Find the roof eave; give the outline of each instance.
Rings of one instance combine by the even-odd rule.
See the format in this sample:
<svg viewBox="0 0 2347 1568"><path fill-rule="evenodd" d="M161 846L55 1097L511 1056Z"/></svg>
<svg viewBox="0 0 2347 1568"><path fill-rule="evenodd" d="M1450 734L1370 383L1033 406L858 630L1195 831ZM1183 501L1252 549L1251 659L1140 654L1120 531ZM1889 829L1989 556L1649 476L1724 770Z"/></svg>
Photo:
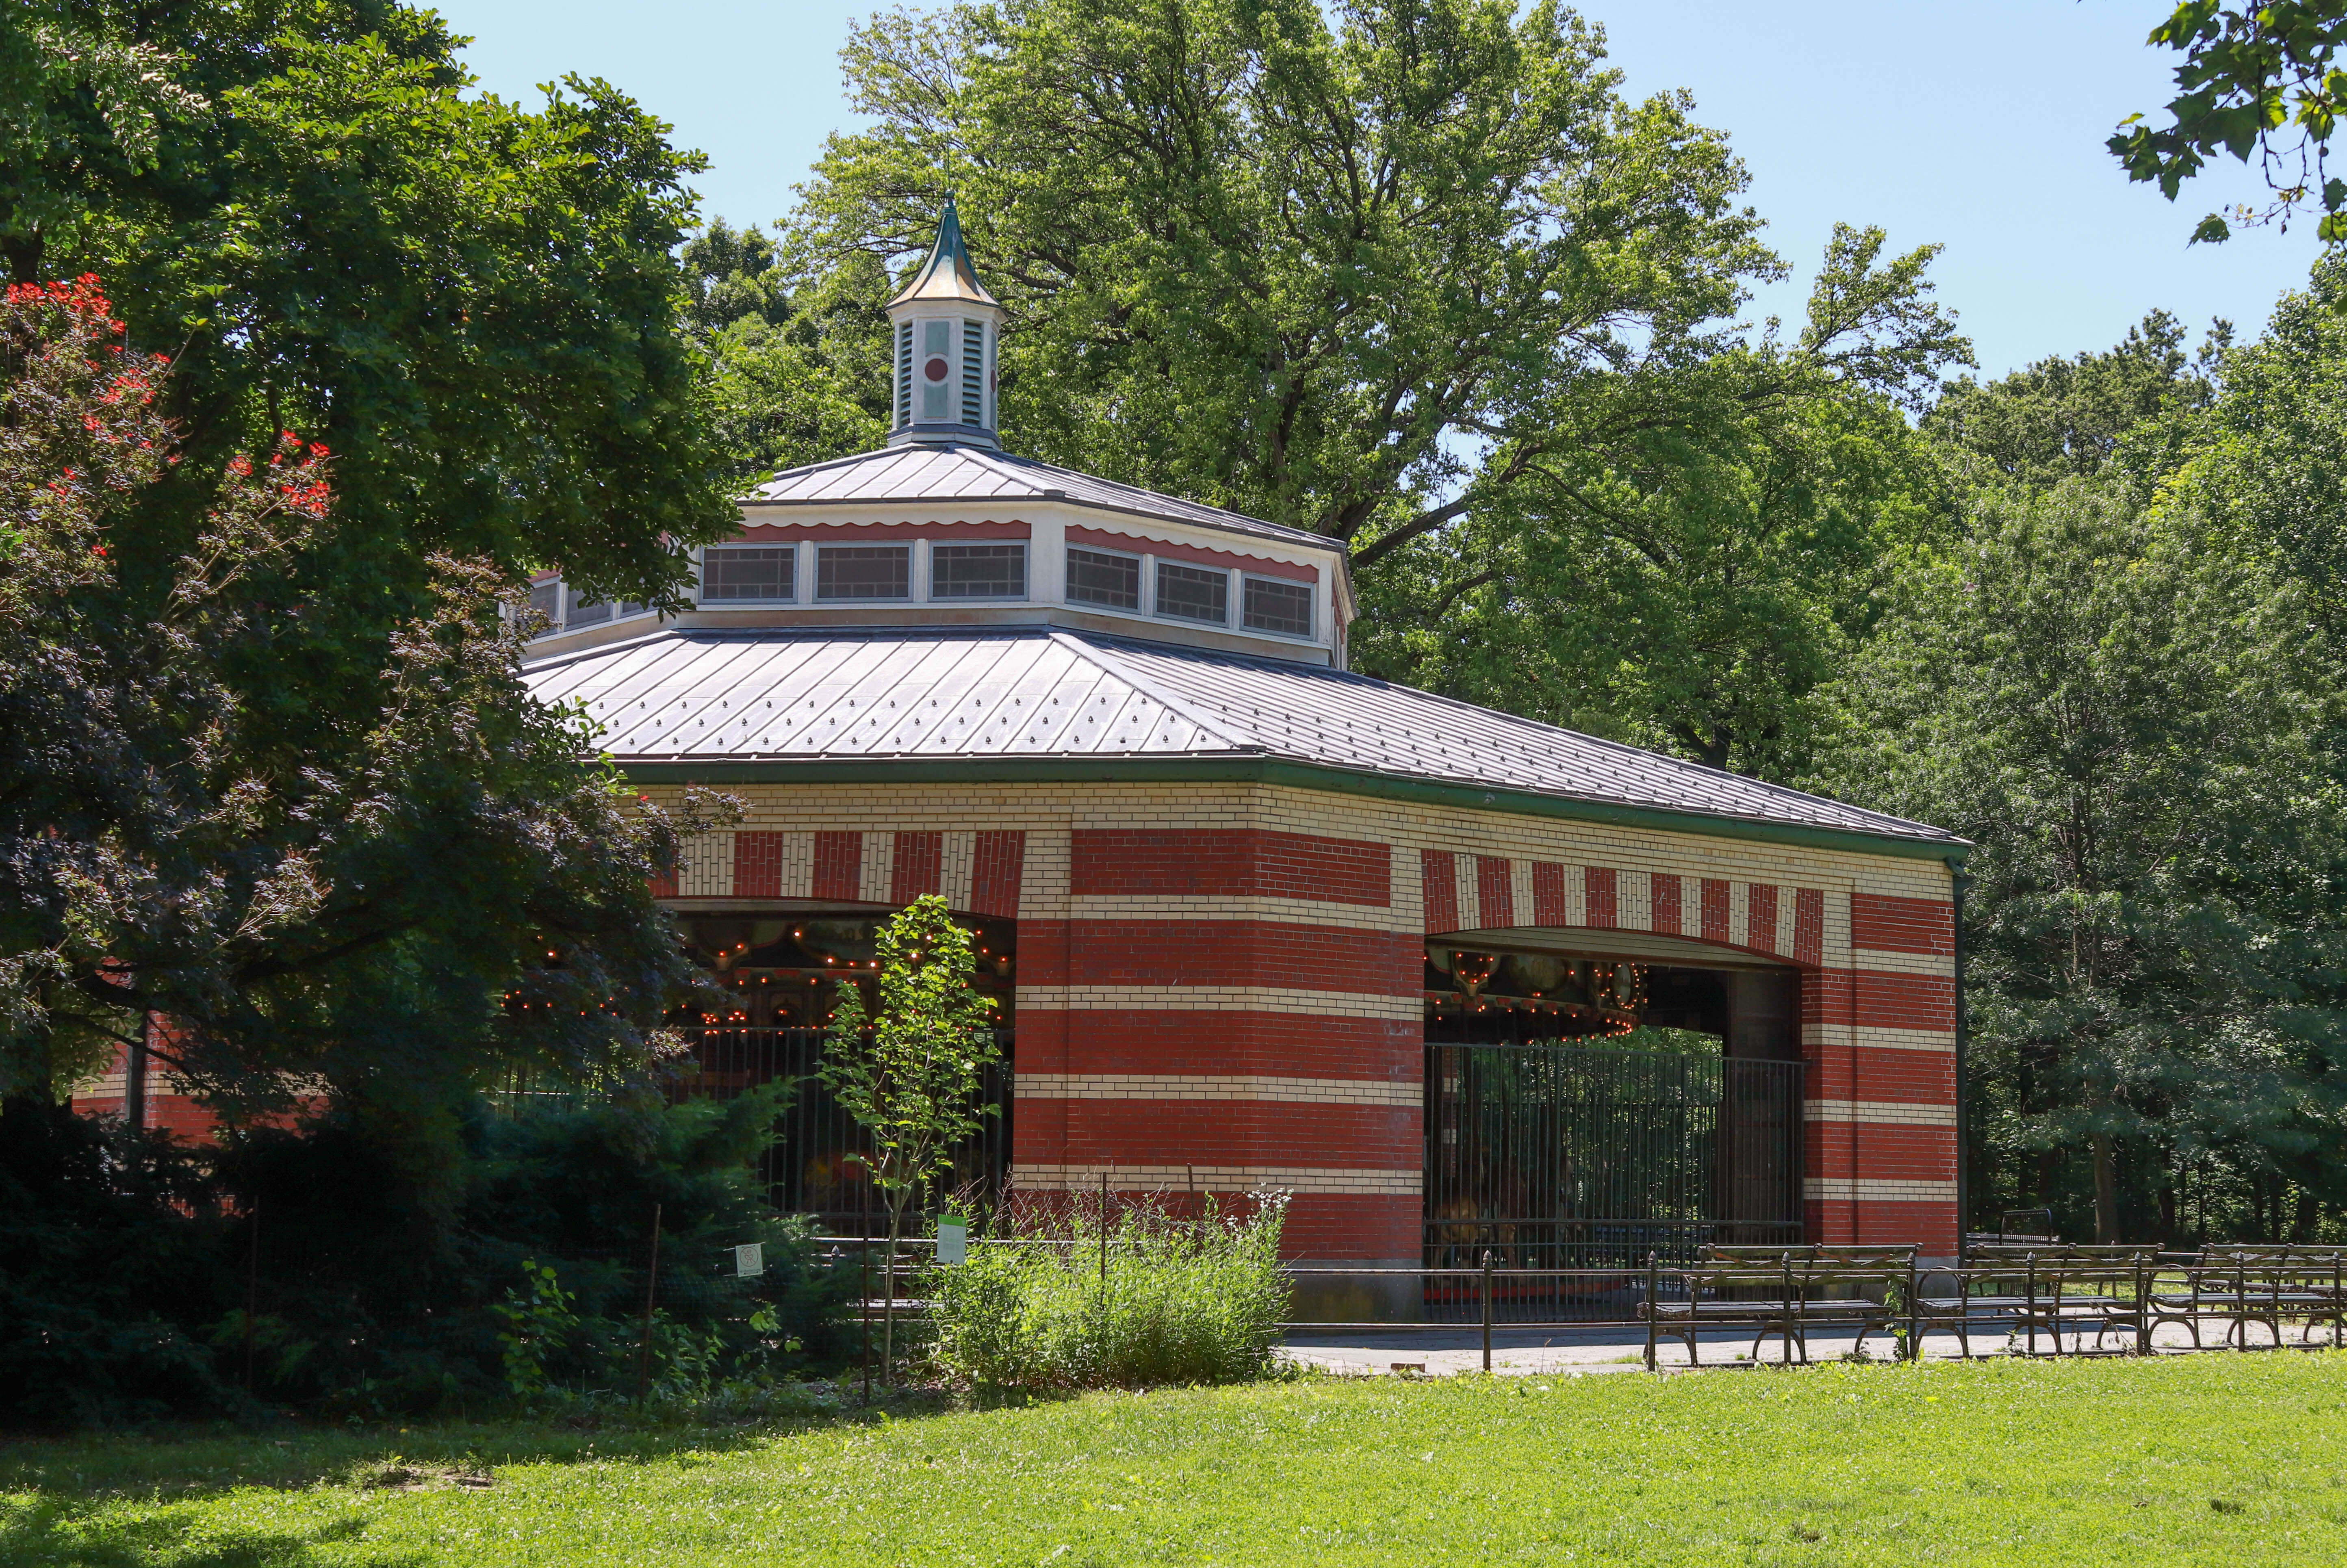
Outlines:
<svg viewBox="0 0 2347 1568"><path fill-rule="evenodd" d="M1067 755L975 757L892 756L827 759L789 758L623 757L617 760L627 778L642 784L866 783L917 781L938 784L1112 782L1245 782L1311 789L1421 804L1885 856L1961 865L1973 845L1957 837L1919 837L1590 799L1580 796L1343 768L1269 756L1232 754L1147 756L1128 753L1094 757Z"/></svg>
<svg viewBox="0 0 2347 1568"><path fill-rule="evenodd" d="M1295 538L1264 532L1281 526L1241 518L1254 528L1182 517L1064 494L1047 495L1032 490L1027 494L984 497L913 493L859 497L854 499L768 497L753 492L736 503L743 507L852 508L875 505L891 505L986 502L1047 505L1133 518L1167 527L1198 528L1296 549L1320 549L1334 556L1341 567L1347 562L1341 541L1293 529ZM1348 596L1350 571L1347 566Z"/></svg>

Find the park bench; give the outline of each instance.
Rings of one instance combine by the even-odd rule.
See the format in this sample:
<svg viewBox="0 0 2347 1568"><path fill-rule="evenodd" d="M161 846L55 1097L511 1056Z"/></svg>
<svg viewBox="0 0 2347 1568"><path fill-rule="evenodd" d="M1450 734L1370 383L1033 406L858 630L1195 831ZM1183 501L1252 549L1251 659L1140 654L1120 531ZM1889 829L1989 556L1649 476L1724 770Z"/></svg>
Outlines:
<svg viewBox="0 0 2347 1568"><path fill-rule="evenodd" d="M2337 1345L2347 1318L2347 1255L2339 1249L2300 1245L2229 1244L2205 1247L2183 1266L2161 1270L2146 1293L2147 1329L2166 1322L2185 1326L2196 1348L2202 1348L2201 1324L2213 1321L2225 1324L2224 1342L2247 1350L2250 1324L2264 1323L2275 1348L2282 1345L2284 1317L2302 1319L2301 1344L2311 1343L2315 1326L2328 1320Z"/></svg>
<svg viewBox="0 0 2347 1568"><path fill-rule="evenodd" d="M1971 1336L1975 1330L1999 1327L2025 1337L2026 1352L2035 1355L2039 1335L2046 1336L2055 1355L2063 1354L2065 1333L2083 1352L2085 1334L2092 1330L2097 1352L2113 1331L2133 1335L2137 1349L2147 1345L2143 1285L2157 1258L2156 1247L2137 1245L2019 1243L2008 1240L1968 1244L1961 1266L1918 1281L1911 1315L1915 1334L1937 1330L1957 1334L1964 1356L1972 1355Z"/></svg>
<svg viewBox="0 0 2347 1568"><path fill-rule="evenodd" d="M1898 1293L1913 1274L1913 1247L1804 1247L1706 1248L1706 1260L1692 1267L1665 1271L1649 1256L1647 1291L1638 1311L1647 1325L1646 1366L1655 1368L1659 1336L1677 1337L1688 1347L1690 1365L1699 1365L1700 1334L1725 1329L1753 1332L1752 1359L1758 1360L1761 1344L1772 1335L1782 1337L1785 1361L1809 1361L1808 1333L1811 1328L1856 1327L1860 1354L1869 1333L1899 1321ZM1665 1298L1665 1277L1683 1287L1683 1299Z"/></svg>

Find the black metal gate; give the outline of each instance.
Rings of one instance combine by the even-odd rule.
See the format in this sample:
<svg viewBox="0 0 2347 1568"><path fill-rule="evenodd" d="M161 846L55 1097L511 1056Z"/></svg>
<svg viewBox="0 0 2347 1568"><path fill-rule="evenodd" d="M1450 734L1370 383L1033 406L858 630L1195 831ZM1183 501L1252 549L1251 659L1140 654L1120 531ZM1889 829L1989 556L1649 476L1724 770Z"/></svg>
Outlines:
<svg viewBox="0 0 2347 1568"><path fill-rule="evenodd" d="M1803 1066L1800 1062L1600 1049L1548 1042L1519 1045L1436 1045L1428 1047L1426 1092L1425 1264L1431 1267L1474 1266L1487 1250L1501 1267L1629 1268L1657 1252L1666 1262L1689 1258L1703 1242L1760 1243L1801 1239Z"/></svg>

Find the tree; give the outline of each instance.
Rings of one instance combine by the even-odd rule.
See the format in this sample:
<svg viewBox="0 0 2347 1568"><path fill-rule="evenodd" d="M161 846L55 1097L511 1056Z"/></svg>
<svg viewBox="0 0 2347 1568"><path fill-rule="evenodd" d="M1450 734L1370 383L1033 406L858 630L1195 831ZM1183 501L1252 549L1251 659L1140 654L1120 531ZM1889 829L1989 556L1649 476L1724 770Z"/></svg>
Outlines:
<svg viewBox="0 0 2347 1568"><path fill-rule="evenodd" d="M707 346L714 434L726 457L727 477L737 484L760 482L782 468L869 450L882 443L888 427L889 342L886 317L876 304L885 277L877 263L866 258L801 290L794 299L784 291L773 243L755 227L735 232L719 219L685 248L684 260L694 302L691 314Z"/></svg>
<svg viewBox="0 0 2347 1568"><path fill-rule="evenodd" d="M1411 548L1405 565L1364 592L1376 620L1357 633L1355 662L1451 693L1764 777L1788 778L1803 765L1818 727L1831 717L1825 695L1838 663L1871 630L1886 553L1933 527L1946 505L1940 463L1887 396L1850 382L1809 348L1761 342L1676 371L1669 417L1616 441L1603 475L1545 465L1516 495L1523 518L1495 507ZM1868 272L1881 236L1844 231L1838 240L1843 278Z"/></svg>
<svg viewBox="0 0 2347 1568"><path fill-rule="evenodd" d="M2178 480L2206 521L2235 548L2270 562L2306 592L2315 628L2335 657L2347 651L2347 259L2327 254L2314 264L2307 289L2284 295L2260 341L2230 350L2224 357L2224 393L2210 408L2205 433Z"/></svg>
<svg viewBox="0 0 2347 1568"><path fill-rule="evenodd" d="M2188 1175L2241 1176L2260 1194L2257 1233L2279 1235L2280 1191L2293 1184L2305 1197L2297 1229L2305 1237L2315 1201L2347 1202L2347 996L2339 984L2347 946L2334 896L2342 862L2342 799L2320 749L2339 695L2334 669L2303 636L2306 594L2252 559L2211 545L2188 514L2145 512L2117 477L2067 480L2048 493L1997 487L1976 494L1964 541L1918 559L1899 583L1900 605L1846 685L1850 731L1826 783L1856 799L1941 824L1974 840L1968 917L1975 1210L2046 1202L2073 1215L2077 1193L2098 1237L2179 1233L2178 1192Z"/></svg>
<svg viewBox="0 0 2347 1568"><path fill-rule="evenodd" d="M1450 649L1558 590L1543 563L1619 550L1625 560L1697 489L1726 490L1714 444L1791 444L1819 401L1913 397L1963 346L1923 285L1929 251L1887 257L1879 232L1838 236L1799 341L1754 346L1734 319L1753 280L1779 275L1724 138L1696 124L1685 95L1624 101L1598 31L1551 3L1518 10L1495 0L1370 0L1344 6L1020 0L1007 5L885 15L855 34L843 58L868 130L834 138L784 241L794 276L826 280L863 258L893 263L927 247L943 186L958 185L974 246L1012 318L1001 348L1003 424L1023 452L1193 496L1343 540L1361 587L1364 666L1486 693ZM1718 726L1633 711L1623 720L1665 737ZM1546 712L1573 701L1512 682L1497 700ZM1557 648L1546 662L1585 687L1587 663ZM1623 700L1601 683L1582 707Z"/></svg>
<svg viewBox="0 0 2347 1568"><path fill-rule="evenodd" d="M112 0L31 0L0 13L0 76L12 89L0 118L0 253L16 282L97 272L146 338L175 354L167 408L196 473L299 427L336 451L337 548L297 659L278 660L262 708L289 715L375 677L364 661L391 622L425 610L433 551L488 560L509 577L547 566L610 598L659 599L684 581L682 548L718 537L734 523L706 426L702 374L680 325L679 247L692 209L682 181L702 162L668 146L663 127L604 83L568 78L536 112L475 92L442 20L395 0L331 0L293 7L220 0L158 6ZM118 541L128 580L160 582L202 527L205 495L167 486L152 498L144 537Z"/></svg>
<svg viewBox="0 0 2347 1568"><path fill-rule="evenodd" d="M2067 477L2097 476L2116 454L2122 440L2165 415L2205 407L2215 395L2214 368L2230 334L2229 323L2217 323L2197 363L2184 352L2182 325L2166 311L2154 310L2109 351L2049 357L1984 386L1967 376L1952 384L1922 421L1922 431L1987 466L1986 477L2049 488Z"/></svg>
<svg viewBox="0 0 2347 1568"><path fill-rule="evenodd" d="M897 1252L908 1207L917 1194L951 1166L954 1153L999 1108L979 1098L986 1071L1000 1060L989 1000L970 988L976 962L969 933L953 921L944 898L927 895L881 925L876 938L876 1006L868 1015L861 991L853 980L840 983L821 1068L824 1083L873 1141L866 1163L887 1207L888 1248L884 1271L886 1298L893 1303ZM884 1368L893 1365L893 1317L884 1321Z"/></svg>
<svg viewBox="0 0 2347 1568"><path fill-rule="evenodd" d="M2286 224L2301 207L2319 199L2322 212L2317 237L2329 243L2347 237L2347 183L2327 172L2328 141L2347 99L2347 71L2335 63L2347 38L2347 5L2339 0L2293 0L2232 7L2209 0L2184 0L2147 38L2185 56L2173 73L2179 95L2167 105L2170 123L2154 128L2140 113L2129 116L2106 144L2135 182L2157 182L2170 201L2219 149L2247 164L2254 154L2273 199L2261 212L2242 203L2230 217L2211 212L2195 227L2191 242L2223 242L2236 225Z"/></svg>
<svg viewBox="0 0 2347 1568"><path fill-rule="evenodd" d="M754 225L737 231L718 217L684 244L681 255L689 302L685 313L693 329L712 334L753 318L770 327L781 327L790 316L790 302L774 242Z"/></svg>
<svg viewBox="0 0 2347 1568"><path fill-rule="evenodd" d="M296 646L318 597L303 568L340 545L324 447L282 435L261 460L234 456L204 480L162 415L176 366L134 354L95 280L10 289L0 323L0 727L11 740L0 752L0 1096L61 1097L121 1047L143 1047L232 1120L319 1101L348 1119L408 1183L424 1245L459 1173L451 1153L456 1116L490 1074L525 1062L605 1081L648 1077L662 1017L692 977L646 883L703 815L658 812L618 784L575 720L531 700L518 674L524 601L487 564L433 557L429 613L394 626L374 658L382 673L292 737L246 694L241 671ZM159 493L209 493L203 528L157 592L127 579L120 545L145 528Z"/></svg>

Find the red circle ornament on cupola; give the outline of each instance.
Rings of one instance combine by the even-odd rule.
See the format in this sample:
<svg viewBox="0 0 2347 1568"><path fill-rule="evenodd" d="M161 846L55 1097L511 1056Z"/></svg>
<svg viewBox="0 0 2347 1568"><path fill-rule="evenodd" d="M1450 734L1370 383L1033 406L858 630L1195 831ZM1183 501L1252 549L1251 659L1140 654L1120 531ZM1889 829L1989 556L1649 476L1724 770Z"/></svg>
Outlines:
<svg viewBox="0 0 2347 1568"><path fill-rule="evenodd" d="M950 368L947 360L940 356L928 359L924 367L924 374L927 379L933 383L941 383L948 377Z"/></svg>

